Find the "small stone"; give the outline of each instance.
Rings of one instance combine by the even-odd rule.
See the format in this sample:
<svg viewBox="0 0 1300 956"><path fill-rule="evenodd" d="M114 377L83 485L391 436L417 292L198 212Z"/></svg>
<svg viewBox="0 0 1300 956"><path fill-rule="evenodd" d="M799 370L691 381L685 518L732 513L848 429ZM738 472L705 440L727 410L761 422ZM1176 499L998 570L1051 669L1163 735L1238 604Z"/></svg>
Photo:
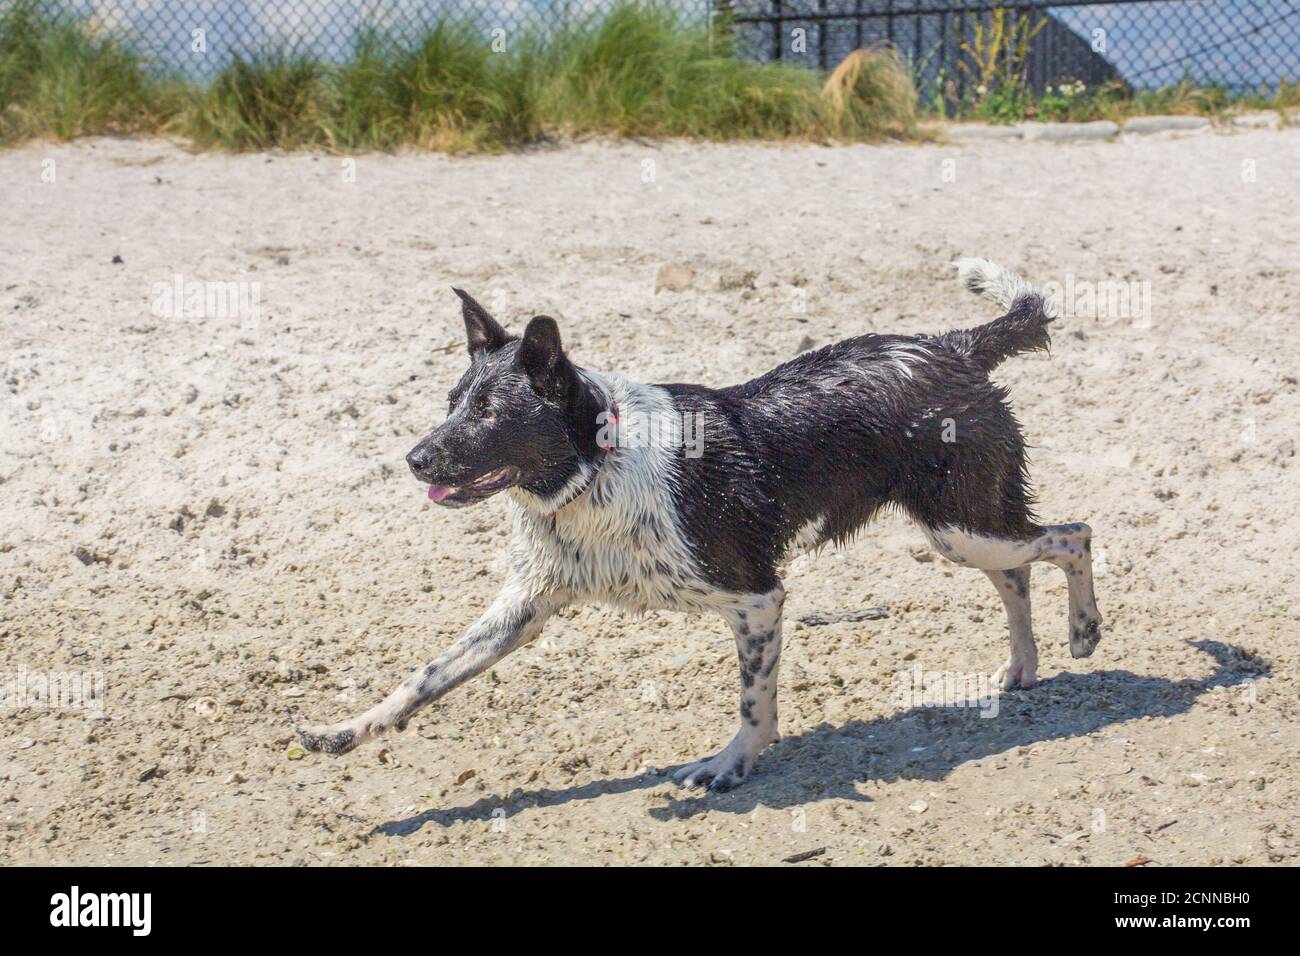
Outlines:
<svg viewBox="0 0 1300 956"><path fill-rule="evenodd" d="M660 267L655 283L655 293L665 290L677 292L687 290L694 284L695 274L691 268L683 265L668 263Z"/></svg>
<svg viewBox="0 0 1300 956"><path fill-rule="evenodd" d="M455 784L459 786L463 784L477 775L477 771L473 769L468 769L461 772L455 779Z"/></svg>
<svg viewBox="0 0 1300 956"><path fill-rule="evenodd" d="M738 289L755 289L758 275L756 271L721 273L718 278L718 287L723 290Z"/></svg>
<svg viewBox="0 0 1300 956"><path fill-rule="evenodd" d="M910 804L908 809L918 814L921 814L927 811L928 807L928 803L924 800L918 800L911 804Z"/></svg>

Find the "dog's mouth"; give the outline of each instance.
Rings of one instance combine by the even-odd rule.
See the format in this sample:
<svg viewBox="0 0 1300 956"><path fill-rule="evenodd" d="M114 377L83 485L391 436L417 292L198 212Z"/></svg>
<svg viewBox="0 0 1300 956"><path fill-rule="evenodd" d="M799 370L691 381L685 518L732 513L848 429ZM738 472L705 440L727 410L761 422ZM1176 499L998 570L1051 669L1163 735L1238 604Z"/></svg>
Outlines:
<svg viewBox="0 0 1300 956"><path fill-rule="evenodd" d="M483 500L512 485L518 480L519 470L511 465L487 473L466 484L458 486L439 484L430 484L428 491L428 499L443 506L455 506L468 504Z"/></svg>

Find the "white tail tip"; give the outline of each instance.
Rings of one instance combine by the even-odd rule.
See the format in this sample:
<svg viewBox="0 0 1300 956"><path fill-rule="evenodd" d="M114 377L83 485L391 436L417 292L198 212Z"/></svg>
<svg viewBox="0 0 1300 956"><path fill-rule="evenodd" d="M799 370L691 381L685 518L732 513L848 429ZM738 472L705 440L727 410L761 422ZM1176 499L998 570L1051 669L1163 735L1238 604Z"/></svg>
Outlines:
<svg viewBox="0 0 1300 956"><path fill-rule="evenodd" d="M971 292L982 295L1008 310L1016 300L1024 296L1038 294L1036 290L1018 275L986 259L972 257L958 259L951 263L957 270L958 281Z"/></svg>

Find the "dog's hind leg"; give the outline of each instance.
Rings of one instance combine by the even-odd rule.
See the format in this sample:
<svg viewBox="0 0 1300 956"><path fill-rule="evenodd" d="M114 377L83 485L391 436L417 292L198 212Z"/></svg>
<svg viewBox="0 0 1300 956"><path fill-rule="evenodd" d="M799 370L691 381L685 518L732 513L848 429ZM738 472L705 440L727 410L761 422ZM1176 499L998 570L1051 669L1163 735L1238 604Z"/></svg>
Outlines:
<svg viewBox="0 0 1300 956"><path fill-rule="evenodd" d="M1068 588L1071 655L1076 658L1088 657L1092 654L1100 640L1101 617L1096 604L1093 577L1091 551L1092 528L1082 522L1069 524L1043 527L1043 537L1036 542L1042 550L1038 559L1052 563L1066 572Z"/></svg>
<svg viewBox="0 0 1300 956"><path fill-rule="evenodd" d="M777 712L777 678L782 639L781 618L785 593L779 585L767 594L737 596L722 608L723 615L733 629L739 658L741 679L740 728L734 739L718 754L684 766L675 772L674 779L691 788L704 787L717 792L729 790L743 781L758 755L770 744L779 739Z"/></svg>
<svg viewBox="0 0 1300 956"><path fill-rule="evenodd" d="M1010 643L1010 658L994 676L994 680L1005 690L1021 687L1032 687L1036 682L1038 655L1032 632L1031 607L1029 584L1031 566L1027 564L1010 570L984 570L986 574L1000 594L1007 614Z"/></svg>
<svg viewBox="0 0 1300 956"><path fill-rule="evenodd" d="M516 589L507 587L466 633L438 658L413 673L380 703L360 716L334 725L299 728L297 732L303 746L310 751L342 754L394 727L401 730L416 711L491 666L512 651L534 639L540 632L544 622L562 603L550 596L526 597Z"/></svg>
<svg viewBox="0 0 1300 956"><path fill-rule="evenodd" d="M1014 588L1013 603L1008 602L1009 582L1003 573L1025 569L1033 562L1044 561L1057 565L1067 574L1071 655L1077 658L1090 656L1100 639L1101 617L1096 606L1091 565L1091 528L1082 522L1038 528L1022 541L969 533L958 529L927 529L927 535L944 556L955 563L984 570L998 588L1007 606L1013 651L1004 687L1013 687L1010 677L1017 661L1017 619L1023 611L1025 641L1021 647L1034 648L1029 628L1028 573L1025 577L1026 590L1023 609L1019 607L1018 588ZM1028 656L1022 652L1019 660L1027 662ZM1031 686L1021 679L1018 686Z"/></svg>

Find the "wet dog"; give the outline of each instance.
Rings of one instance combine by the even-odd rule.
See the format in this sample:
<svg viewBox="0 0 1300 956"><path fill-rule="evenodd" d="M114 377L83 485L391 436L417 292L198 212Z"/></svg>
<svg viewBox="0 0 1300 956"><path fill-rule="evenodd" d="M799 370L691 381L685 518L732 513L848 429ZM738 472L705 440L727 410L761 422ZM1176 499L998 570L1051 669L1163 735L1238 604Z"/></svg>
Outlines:
<svg viewBox="0 0 1300 956"><path fill-rule="evenodd" d="M536 638L550 614L575 601L601 601L638 612L656 608L719 613L734 631L740 666L740 730L721 752L678 769L676 778L688 786L724 790L741 783L764 748L777 739L777 683L784 591L779 575L783 562L799 551L845 541L887 506L910 515L949 561L985 572L1006 604L1011 655L998 674L1003 689L1034 686L1038 659L1030 621L1029 573L1033 562L1053 563L1068 575L1069 647L1075 658L1091 655L1101 635L1091 572L1091 530L1086 524L1039 525L1033 515L1022 436L1003 389L990 381L989 374L1011 355L1049 347L1050 304L1020 277L984 259L957 262L959 281L995 302L1005 313L984 325L935 336L863 335L808 352L746 383L722 389L686 384L647 385L578 367L567 357L552 318L534 317L520 338L510 334L471 297L460 291L471 366L450 393L448 418L412 449L406 460L434 503L463 508L505 491L513 518L509 574L497 598L461 639L366 713L339 724L298 730L306 749L340 754L407 722L417 710Z"/></svg>

